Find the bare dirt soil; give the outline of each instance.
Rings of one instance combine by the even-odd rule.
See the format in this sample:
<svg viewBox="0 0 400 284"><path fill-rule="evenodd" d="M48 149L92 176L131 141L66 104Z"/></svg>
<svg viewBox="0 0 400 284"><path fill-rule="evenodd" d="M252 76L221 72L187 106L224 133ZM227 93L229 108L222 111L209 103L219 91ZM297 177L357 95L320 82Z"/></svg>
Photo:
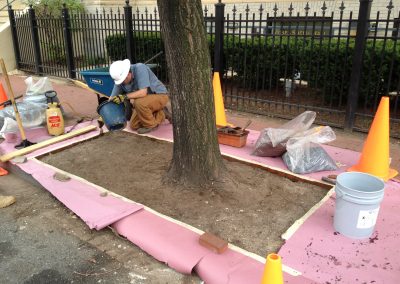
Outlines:
<svg viewBox="0 0 400 284"><path fill-rule="evenodd" d="M158 141L125 132L107 133L100 137L43 157L40 160L85 179L132 200L143 204L161 213L201 229L215 234L238 246L261 256L278 251L283 243L281 236L295 221L303 216L309 209L326 195L327 190L314 185L301 182L295 182L272 173L237 162L225 161L229 176L234 177L235 182L217 190L209 188L198 189L165 183L165 177L172 155L172 143Z"/></svg>

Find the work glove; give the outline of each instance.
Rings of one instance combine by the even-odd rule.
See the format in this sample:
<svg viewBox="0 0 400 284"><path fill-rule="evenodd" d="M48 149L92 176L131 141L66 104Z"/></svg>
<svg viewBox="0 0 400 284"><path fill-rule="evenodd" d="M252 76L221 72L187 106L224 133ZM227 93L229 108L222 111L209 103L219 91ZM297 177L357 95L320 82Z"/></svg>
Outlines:
<svg viewBox="0 0 400 284"><path fill-rule="evenodd" d="M124 102L126 98L126 95L123 95L121 94L110 98L110 100L117 104L125 103Z"/></svg>

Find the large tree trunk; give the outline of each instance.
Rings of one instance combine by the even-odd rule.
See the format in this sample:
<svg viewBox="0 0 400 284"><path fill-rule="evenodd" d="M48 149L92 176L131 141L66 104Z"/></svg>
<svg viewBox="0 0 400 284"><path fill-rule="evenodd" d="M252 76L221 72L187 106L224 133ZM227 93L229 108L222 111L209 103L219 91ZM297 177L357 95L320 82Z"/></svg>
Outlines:
<svg viewBox="0 0 400 284"><path fill-rule="evenodd" d="M176 181L199 186L203 186L219 179L225 169L222 160L217 140L211 80L211 65L209 51L205 31L201 4L201 0L158 0L159 11L168 67L169 81L173 115L173 128L174 144L173 157L169 172L169 177Z"/></svg>

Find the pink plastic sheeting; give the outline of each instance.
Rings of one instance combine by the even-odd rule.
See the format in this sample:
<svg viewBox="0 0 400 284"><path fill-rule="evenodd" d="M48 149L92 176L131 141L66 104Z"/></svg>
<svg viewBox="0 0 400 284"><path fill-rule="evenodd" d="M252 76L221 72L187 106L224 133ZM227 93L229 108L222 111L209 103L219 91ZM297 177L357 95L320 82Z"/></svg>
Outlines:
<svg viewBox="0 0 400 284"><path fill-rule="evenodd" d="M256 162L266 166L289 171L287 167L284 163L281 157L274 157L276 158L254 156L250 154L254 151L255 144L260 134L260 131L250 130L250 132L248 136L246 145L242 148L238 148L220 144L221 153L233 156L250 161ZM302 175L315 180L319 180L324 176L331 174L338 174L357 162L360 154L356 152L327 145L322 145L332 159L340 165L339 169L335 171L326 171L313 173ZM154 131L150 132L148 136L166 140L173 142L172 126L169 124L163 124ZM128 128L124 129L129 132L134 132Z"/></svg>
<svg viewBox="0 0 400 284"><path fill-rule="evenodd" d="M37 157L55 150L64 148L65 147L88 139L99 135L99 130L95 130L90 132L65 140L55 144L50 145L27 154L25 156L29 158L32 157ZM41 128L29 129L25 130L27 139L31 142L38 143L49 139L53 137L49 135L46 128L40 127ZM16 143L10 143L4 142L0 144L0 154L4 154L15 151L15 145L17 145L21 142L20 138ZM77 130L84 127L91 125L92 124L96 126L97 122L84 122L75 126L73 130ZM64 128L67 132L72 126Z"/></svg>
<svg viewBox="0 0 400 284"><path fill-rule="evenodd" d="M228 249L227 251L220 255L214 254L205 257L196 265L196 271L200 277L205 283L210 284L228 283L232 284L237 283L237 284L244 283L260 283L265 265L261 263L233 250Z"/></svg>
<svg viewBox="0 0 400 284"><path fill-rule="evenodd" d="M215 254L207 255L199 262L195 268L195 270L204 282L208 284L218 284L223 283L232 284L255 283L257 284L261 282L265 264L259 262L238 252L228 249L226 252L220 255ZM283 273L284 282L294 284L309 284L314 282L301 275L299 276L293 276L284 272Z"/></svg>
<svg viewBox="0 0 400 284"><path fill-rule="evenodd" d="M203 256L213 253L198 244L198 234L180 225L169 221L146 210L141 211L124 218L112 225L115 230L120 234L160 261L166 263L172 268L182 273L190 274L193 268Z"/></svg>
<svg viewBox="0 0 400 284"><path fill-rule="evenodd" d="M279 252L285 264L302 272L302 276L296 277L284 274L285 283L319 283L329 281L333 282L354 283L364 281L379 283L400 283L400 260L398 235L400 225L395 222L400 202L399 185L391 181L386 190L375 234L367 241L351 240L333 232L332 224L334 200L330 199L310 217L286 243ZM130 215L129 210L116 217L114 209L122 204L113 205L116 200L100 197L97 190L87 193L85 189L78 189L79 185L68 186L62 189L54 185L61 183L52 179L53 173L45 174L31 162L19 166L31 174L51 192L86 222L90 227L101 228L124 216L129 215L113 225L120 233L161 261L166 262L178 271L189 274L195 266L199 275L208 283L258 283L263 270L263 265L250 258L230 250L221 256L212 253L197 244L198 235L190 230L168 221L150 212L137 208L132 211L137 213ZM260 132L250 131L247 145L243 148L237 148L221 145L221 152L244 159L256 162L277 168L287 169L281 158L273 158L250 156ZM349 166L357 162L360 153L328 146L324 146L331 157L342 165L340 171L332 172L313 173L306 176L317 179L328 173L339 173ZM154 137L172 141L171 126L164 124L149 135ZM56 144L41 150L45 153L66 146ZM91 134L69 140L68 145L92 136ZM76 190L82 193L72 198L69 193L77 194ZM35 151L32 156L40 155ZM28 136L28 140L39 141L33 139ZM83 208L77 204L84 204ZM97 207L94 211L91 207Z"/></svg>
<svg viewBox="0 0 400 284"><path fill-rule="evenodd" d="M400 224L399 220L400 204L400 186L392 181L388 181L386 185L384 198L381 204L377 222L374 233L369 239L358 240L345 237L334 231L333 222L335 198L331 198L316 211L283 246L279 252L285 264L301 272L307 277L323 283L400 283Z"/></svg>
<svg viewBox="0 0 400 284"><path fill-rule="evenodd" d="M216 254L198 244L199 234L190 230L180 225L167 220L145 209L136 213L126 217L111 226L120 234L160 261L166 263L172 268L181 273L190 274L194 268L198 275L208 284L219 284L223 283L240 284L260 283L264 268L264 264L240 253L229 249L222 254ZM285 283L313 283L302 276L296 277L284 273Z"/></svg>
<svg viewBox="0 0 400 284"><path fill-rule="evenodd" d="M29 174L51 193L61 202L76 214L91 228L99 230L113 223L122 218L142 209L144 206L134 203L128 202L114 196L110 195L103 197L100 196L100 192L93 186L87 183L71 178L69 181L63 182L56 180L53 177L56 171L34 160L29 160L25 163L16 165Z"/></svg>

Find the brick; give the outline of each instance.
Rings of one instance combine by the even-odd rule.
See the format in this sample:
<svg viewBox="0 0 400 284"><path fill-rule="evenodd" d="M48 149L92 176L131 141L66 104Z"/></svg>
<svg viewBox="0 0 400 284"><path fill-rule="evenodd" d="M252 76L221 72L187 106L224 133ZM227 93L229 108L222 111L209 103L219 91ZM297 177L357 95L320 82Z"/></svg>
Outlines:
<svg viewBox="0 0 400 284"><path fill-rule="evenodd" d="M211 250L216 253L221 254L228 248L228 242L208 232L206 232L200 236L199 241L200 245L201 245Z"/></svg>

